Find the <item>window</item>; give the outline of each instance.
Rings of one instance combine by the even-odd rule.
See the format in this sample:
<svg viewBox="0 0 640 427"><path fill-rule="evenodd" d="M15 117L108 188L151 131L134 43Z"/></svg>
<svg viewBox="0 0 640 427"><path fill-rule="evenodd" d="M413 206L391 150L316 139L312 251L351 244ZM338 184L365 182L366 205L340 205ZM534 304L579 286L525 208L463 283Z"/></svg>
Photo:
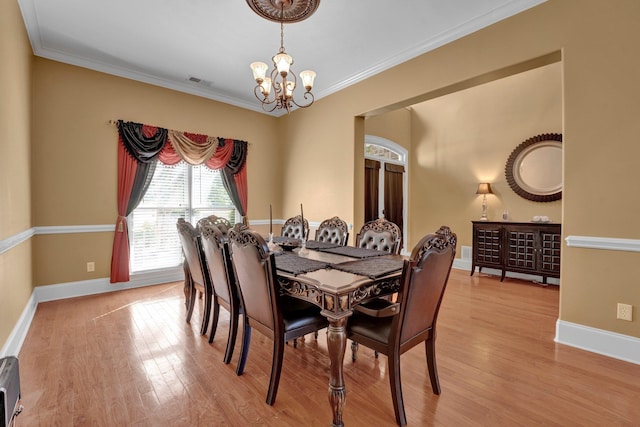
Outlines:
<svg viewBox="0 0 640 427"><path fill-rule="evenodd" d="M404 162L404 157L402 154L395 151L391 149L374 143L365 142L365 156L372 158L378 158L382 160L390 160L398 162Z"/></svg>
<svg viewBox="0 0 640 427"><path fill-rule="evenodd" d="M192 166L180 161L179 165L169 166L158 163L149 188L139 205L128 218L131 242L131 271L136 272L178 266L183 260L180 241L176 229L177 220L181 217L195 225L198 219L214 214L228 219L232 224L236 222L238 214L223 185L220 173L202 166Z"/></svg>

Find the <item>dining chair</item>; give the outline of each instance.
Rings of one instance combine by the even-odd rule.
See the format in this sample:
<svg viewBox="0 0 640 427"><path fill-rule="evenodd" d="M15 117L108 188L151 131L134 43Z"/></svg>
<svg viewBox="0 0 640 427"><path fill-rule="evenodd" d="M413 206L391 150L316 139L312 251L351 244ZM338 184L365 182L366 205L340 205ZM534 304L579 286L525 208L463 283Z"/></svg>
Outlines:
<svg viewBox="0 0 640 427"><path fill-rule="evenodd" d="M209 343L213 342L218 323L220 307L221 305L229 312L230 320L226 351L223 359L225 364L230 363L236 341L240 310L240 301L231 260L229 246L220 229L210 222L199 221L198 226L202 247L213 288L213 317L211 321L212 325L209 337Z"/></svg>
<svg viewBox="0 0 640 427"><path fill-rule="evenodd" d="M309 224L306 218L303 223L302 215L297 215L286 220L282 228L281 232L281 236L290 238L295 239L301 239L303 236L303 229L305 238L308 239L309 233Z"/></svg>
<svg viewBox="0 0 640 427"><path fill-rule="evenodd" d="M243 374L249 350L252 330L256 330L273 341L272 365L266 403L272 406L275 401L279 383L284 353L285 342L326 327L328 323L327 319L320 314L320 308L308 302L289 296L281 295L277 279L276 267L273 253L270 253L265 240L256 232L241 224L236 224L229 232L228 236L230 241L233 264L240 295L241 304L243 311L243 332L240 356L236 371L237 375Z"/></svg>
<svg viewBox="0 0 640 427"><path fill-rule="evenodd" d="M383 298L376 298L354 308L354 313L348 320L347 336L355 343L359 343L387 356L390 386L396 421L401 426L406 425L406 416L403 403L400 368L400 356L418 344L425 343L427 365L433 393L439 395L441 391L437 371L435 350L436 328L437 317L456 252L457 237L448 227L443 226L435 233L424 236L413 249L410 258L404 262L401 282L397 301L393 302ZM357 345L352 345L352 361L356 360Z"/></svg>
<svg viewBox="0 0 640 427"><path fill-rule="evenodd" d="M197 224L198 226L201 224L212 224L216 226L223 236L227 235L229 229L231 229L232 225L228 219L214 215L210 215L200 219Z"/></svg>
<svg viewBox="0 0 640 427"><path fill-rule="evenodd" d="M344 247L347 243L349 233L348 232L348 227L345 221L336 216L332 217L332 218L322 221L315 233L315 240L317 241L338 244Z"/></svg>
<svg viewBox="0 0 640 427"><path fill-rule="evenodd" d="M356 237L356 247L371 249L388 252L392 254L399 254L402 246L402 234L400 229L395 223L388 221L384 218L379 218L376 220L367 222L361 228Z"/></svg>
<svg viewBox="0 0 640 427"><path fill-rule="evenodd" d="M177 228L181 244L184 257L183 268L185 272L185 289L188 289L187 302L188 300L186 320L189 324L194 309L197 290L204 296L204 308L200 334L205 335L207 330L210 317L211 306L213 291L199 237L198 232L192 225L183 218L179 218L177 222Z"/></svg>

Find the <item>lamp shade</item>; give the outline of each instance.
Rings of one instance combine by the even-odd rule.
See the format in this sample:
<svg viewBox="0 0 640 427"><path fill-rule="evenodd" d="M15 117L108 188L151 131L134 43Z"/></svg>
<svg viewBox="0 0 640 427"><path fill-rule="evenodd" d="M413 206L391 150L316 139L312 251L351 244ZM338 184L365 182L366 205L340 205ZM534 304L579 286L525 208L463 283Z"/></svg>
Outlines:
<svg viewBox="0 0 640 427"><path fill-rule="evenodd" d="M290 67L293 62L293 58L289 55L283 52L280 52L273 57L273 62L277 69L279 74L284 77L289 73Z"/></svg>
<svg viewBox="0 0 640 427"><path fill-rule="evenodd" d="M267 64L266 64L262 62L255 62L250 65L250 66L253 72L254 79L259 83L261 83L265 78L268 68Z"/></svg>
<svg viewBox="0 0 640 427"><path fill-rule="evenodd" d="M303 84L303 85L308 92L312 89L316 75L317 74L313 71L309 70L305 70L300 73L300 76L302 80Z"/></svg>
<svg viewBox="0 0 640 427"><path fill-rule="evenodd" d="M260 85L262 93L265 97L265 98L269 96L270 92L271 92L272 82L271 78L266 77L264 80Z"/></svg>
<svg viewBox="0 0 640 427"><path fill-rule="evenodd" d="M476 194L493 194L490 183L479 183L478 188Z"/></svg>

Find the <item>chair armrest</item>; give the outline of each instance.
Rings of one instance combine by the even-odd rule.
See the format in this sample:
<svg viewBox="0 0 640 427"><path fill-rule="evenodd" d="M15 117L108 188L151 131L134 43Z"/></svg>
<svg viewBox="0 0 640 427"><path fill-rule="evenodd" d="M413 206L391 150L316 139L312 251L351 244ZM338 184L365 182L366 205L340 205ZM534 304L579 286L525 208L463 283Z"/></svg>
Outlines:
<svg viewBox="0 0 640 427"><path fill-rule="evenodd" d="M376 298L356 306L355 305L354 310L367 315L374 317L388 317L393 316L398 314L400 310L400 304L396 303L380 298Z"/></svg>

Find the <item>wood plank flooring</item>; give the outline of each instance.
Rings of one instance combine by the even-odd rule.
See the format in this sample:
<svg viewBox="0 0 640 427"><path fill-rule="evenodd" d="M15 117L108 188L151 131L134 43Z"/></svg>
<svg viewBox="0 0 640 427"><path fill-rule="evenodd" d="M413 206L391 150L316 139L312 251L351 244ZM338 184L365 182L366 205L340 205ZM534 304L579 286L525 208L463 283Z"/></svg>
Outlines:
<svg viewBox="0 0 640 427"><path fill-rule="evenodd" d="M234 375L240 344L238 339L232 363L223 365L229 314L221 308L221 319L213 345L198 333L202 305L196 308L191 324L186 324L182 282L40 304L19 356L24 410L17 420L17 426L329 426L332 421L327 397L329 360L323 331L316 341L311 334L295 348L287 346L277 402L271 407L265 403L271 360L271 343L255 331L244 376ZM402 377L406 410L409 426L640 426L640 366L557 344L553 341L558 310L558 289L507 278L502 284L497 278L453 270L440 312L436 352L442 393L439 397L432 394L422 345L402 355ZM360 346L357 363L352 363L349 349L344 362L347 399L343 418L346 426L394 426L395 420L391 403L385 356L375 359L372 351Z"/></svg>

